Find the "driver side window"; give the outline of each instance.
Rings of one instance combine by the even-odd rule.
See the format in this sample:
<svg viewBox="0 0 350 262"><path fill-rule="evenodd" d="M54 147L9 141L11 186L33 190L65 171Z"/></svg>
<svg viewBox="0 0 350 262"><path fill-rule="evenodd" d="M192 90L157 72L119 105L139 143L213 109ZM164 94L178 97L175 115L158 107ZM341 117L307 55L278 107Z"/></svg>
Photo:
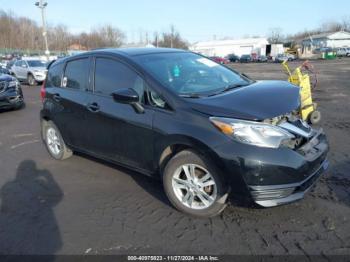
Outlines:
<svg viewBox="0 0 350 262"><path fill-rule="evenodd" d="M141 104L144 102L145 84L144 80L135 72L124 64L113 59L107 58L97 57L95 64L95 87L94 92L99 94L108 95L108 96L118 89L123 88L132 88L138 93Z"/></svg>

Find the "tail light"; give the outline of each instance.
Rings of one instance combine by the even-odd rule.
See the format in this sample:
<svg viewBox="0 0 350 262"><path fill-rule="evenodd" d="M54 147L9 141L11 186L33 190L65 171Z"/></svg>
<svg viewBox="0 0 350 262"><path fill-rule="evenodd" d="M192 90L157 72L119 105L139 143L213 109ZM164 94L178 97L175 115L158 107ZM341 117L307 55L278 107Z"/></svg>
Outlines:
<svg viewBox="0 0 350 262"><path fill-rule="evenodd" d="M41 97L41 101L43 102L45 98L46 95L45 84L46 81L44 81L41 87L40 93Z"/></svg>

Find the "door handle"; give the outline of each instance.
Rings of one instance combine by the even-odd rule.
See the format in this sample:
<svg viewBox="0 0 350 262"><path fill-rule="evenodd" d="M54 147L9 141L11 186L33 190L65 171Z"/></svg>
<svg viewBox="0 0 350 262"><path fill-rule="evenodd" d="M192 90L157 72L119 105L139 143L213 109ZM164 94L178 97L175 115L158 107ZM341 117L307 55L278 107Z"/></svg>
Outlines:
<svg viewBox="0 0 350 262"><path fill-rule="evenodd" d="M89 111L95 113L99 112L100 108L100 106L95 102L91 103L88 103L86 106Z"/></svg>
<svg viewBox="0 0 350 262"><path fill-rule="evenodd" d="M53 98L56 102L60 102L61 98L62 97L58 94L54 94L53 97Z"/></svg>

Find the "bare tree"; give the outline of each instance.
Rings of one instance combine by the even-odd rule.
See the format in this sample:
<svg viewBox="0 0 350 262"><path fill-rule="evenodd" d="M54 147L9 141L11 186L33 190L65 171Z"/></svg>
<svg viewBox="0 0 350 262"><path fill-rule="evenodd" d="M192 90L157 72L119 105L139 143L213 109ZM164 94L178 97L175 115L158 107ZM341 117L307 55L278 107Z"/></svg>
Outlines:
<svg viewBox="0 0 350 262"><path fill-rule="evenodd" d="M268 41L272 44L282 43L284 41L284 37L282 33L282 29L278 27L274 28L270 28L269 30L268 37Z"/></svg>
<svg viewBox="0 0 350 262"><path fill-rule="evenodd" d="M153 45L161 47L177 48L182 49L188 49L188 42L182 38L179 32L175 29L174 25L171 25L170 28L169 32L163 32L159 37L157 32L155 35L155 39L154 37Z"/></svg>
<svg viewBox="0 0 350 262"><path fill-rule="evenodd" d="M76 35L71 34L65 25L57 25L55 26L49 26L48 31L48 38L50 49L60 51L66 51L71 44L77 44L82 45L89 49L91 48L108 47L120 47L126 37L123 32L119 29L110 25L106 25L94 28L88 33L83 32L83 33ZM28 50L34 51L35 50L44 50L41 29L35 21L24 17L16 17L13 13L0 10L0 48Z"/></svg>

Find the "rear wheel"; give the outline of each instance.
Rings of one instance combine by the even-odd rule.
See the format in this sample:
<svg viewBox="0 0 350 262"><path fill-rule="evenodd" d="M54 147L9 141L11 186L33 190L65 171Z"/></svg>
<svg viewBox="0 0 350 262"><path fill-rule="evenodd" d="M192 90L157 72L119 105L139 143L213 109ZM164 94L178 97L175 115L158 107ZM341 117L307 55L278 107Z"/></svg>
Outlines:
<svg viewBox="0 0 350 262"><path fill-rule="evenodd" d="M28 84L31 86L36 86L37 84L37 82L32 74L28 74L27 79Z"/></svg>
<svg viewBox="0 0 350 262"><path fill-rule="evenodd" d="M60 133L55 124L51 121L42 121L42 135L47 149L51 156L57 160L63 160L72 156L72 151L66 146L62 137Z"/></svg>
<svg viewBox="0 0 350 262"><path fill-rule="evenodd" d="M163 183L165 191L170 201L178 210L191 215L201 217L211 217L216 215L223 211L226 206L227 193L223 184L222 183L222 179L218 174L216 167L211 162L211 161L191 150L186 150L177 154L169 161L164 170Z"/></svg>

